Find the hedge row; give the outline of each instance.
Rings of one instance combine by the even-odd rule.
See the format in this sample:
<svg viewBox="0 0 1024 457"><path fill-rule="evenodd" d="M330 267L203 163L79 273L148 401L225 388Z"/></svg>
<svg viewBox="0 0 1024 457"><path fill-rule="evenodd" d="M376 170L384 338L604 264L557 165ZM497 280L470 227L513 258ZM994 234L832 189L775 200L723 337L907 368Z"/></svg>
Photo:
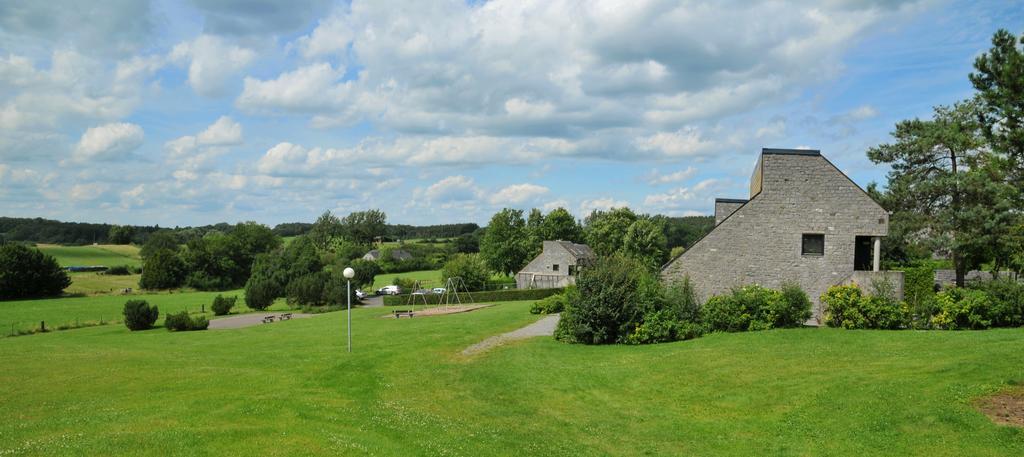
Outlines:
<svg viewBox="0 0 1024 457"><path fill-rule="evenodd" d="M550 289L514 289L476 292L462 292L458 294L462 303L477 303L524 300L538 300L563 292L563 288L552 288ZM410 294L383 296L383 303L387 306L404 306L410 303ZM425 299L427 304L441 304L443 294L425 294L415 297L415 304L423 304Z"/></svg>

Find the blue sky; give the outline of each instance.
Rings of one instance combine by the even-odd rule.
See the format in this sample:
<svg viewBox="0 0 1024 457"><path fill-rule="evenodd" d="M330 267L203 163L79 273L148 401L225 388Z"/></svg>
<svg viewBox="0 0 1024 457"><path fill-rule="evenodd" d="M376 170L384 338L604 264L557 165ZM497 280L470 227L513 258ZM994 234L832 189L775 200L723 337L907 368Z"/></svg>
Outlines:
<svg viewBox="0 0 1024 457"><path fill-rule="evenodd" d="M762 147L808 147L820 150L861 185L884 180L885 169L866 161L864 150L884 141L896 120L929 116L932 106L969 97L971 64L998 28L1024 33L1024 7L1015 2L840 0L790 2L606 1L373 2L196 0L184 2L93 1L7 2L0 5L0 215L170 226L253 220L268 224L312 220L327 208L341 214L368 208L382 208L393 223L432 224L469 221L484 223L500 207L552 209L561 205L581 217L591 210L626 205L643 212L674 215L711 214L714 197L744 197L756 156Z"/></svg>

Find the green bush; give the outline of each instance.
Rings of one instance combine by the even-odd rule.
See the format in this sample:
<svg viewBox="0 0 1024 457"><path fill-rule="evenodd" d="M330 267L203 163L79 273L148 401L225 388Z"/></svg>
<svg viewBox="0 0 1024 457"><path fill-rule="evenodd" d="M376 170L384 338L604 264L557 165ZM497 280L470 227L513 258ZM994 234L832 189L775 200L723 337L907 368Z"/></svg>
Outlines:
<svg viewBox="0 0 1024 457"><path fill-rule="evenodd" d="M649 274L644 266L635 260L625 257L613 256L602 258L584 270L577 276L576 285L579 293L573 294L568 302L556 329L556 338L566 341L588 344L606 344L624 342L628 334L642 322L643 311L640 288L645 281L644 276Z"/></svg>
<svg viewBox="0 0 1024 457"><path fill-rule="evenodd" d="M555 288L551 289L515 289L473 292L458 292L462 303L483 303L508 301L539 300L560 293L565 289ZM383 303L387 306L405 306L409 301L409 294L390 296L383 296ZM442 303L443 296L439 294L427 294L415 297L418 304L425 300L427 304L436 305Z"/></svg>
<svg viewBox="0 0 1024 457"><path fill-rule="evenodd" d="M214 299L211 305L211 309L216 316L221 316L229 314L231 310L235 305L237 301L237 296L227 297L218 294Z"/></svg>
<svg viewBox="0 0 1024 457"><path fill-rule="evenodd" d="M793 327L801 326L811 315L811 304L805 293L796 285L786 284L785 293L755 285L732 289L731 294L713 297L701 308L701 320L709 331L720 331L731 332Z"/></svg>
<svg viewBox="0 0 1024 457"><path fill-rule="evenodd" d="M912 326L916 328L928 328L929 320L935 311L935 266L931 263L920 266L903 268L904 278L904 299L909 310Z"/></svg>
<svg viewBox="0 0 1024 457"><path fill-rule="evenodd" d="M208 319L203 316L191 317L186 310L179 313L166 315L164 326L170 331L186 331L207 330L209 323Z"/></svg>
<svg viewBox="0 0 1024 457"><path fill-rule="evenodd" d="M271 306L276 298L280 295L281 288L273 279L258 279L254 277L249 279L246 285L245 292L245 298L246 306L255 310L263 310Z"/></svg>
<svg viewBox="0 0 1024 457"><path fill-rule="evenodd" d="M681 321L690 322L698 322L700 319L700 312L701 306L696 297L694 289L688 275L679 280L674 280L667 285L665 293L665 298L668 305L674 309Z"/></svg>
<svg viewBox="0 0 1024 457"><path fill-rule="evenodd" d="M859 287L855 285L832 286L820 299L825 307L825 322L827 326L851 329L899 329L908 326L910 322L910 311L905 304L896 300L894 296L877 285L874 295L864 295Z"/></svg>
<svg viewBox="0 0 1024 457"><path fill-rule="evenodd" d="M37 249L14 243L1 243L0 248L0 299L12 299L57 296L72 282L67 274L52 256L43 253Z"/></svg>
<svg viewBox="0 0 1024 457"><path fill-rule="evenodd" d="M351 261L348 266L354 269L355 274L351 281L354 288L360 288L372 285L374 281L375 276L381 273L382 271L380 267L376 262L364 260L360 258ZM342 272L345 267L341 267Z"/></svg>
<svg viewBox="0 0 1024 457"><path fill-rule="evenodd" d="M457 254L450 259L441 269L441 276L443 281L447 281L448 278L461 278L468 290L473 291L484 290L490 278L490 272L486 264L478 254Z"/></svg>
<svg viewBox="0 0 1024 457"><path fill-rule="evenodd" d="M120 276L133 274L131 270L128 265L115 265L117 266L112 266L107 269L103 274L110 275L116 275Z"/></svg>
<svg viewBox="0 0 1024 457"><path fill-rule="evenodd" d="M404 291L410 293L417 289L417 280L410 278L394 277L392 283L393 285L397 285L401 291Z"/></svg>
<svg viewBox="0 0 1024 457"><path fill-rule="evenodd" d="M643 321L636 326L633 331L629 333L624 342L628 344L649 344L692 339L700 336L703 331L700 324L693 322L681 321L672 309L665 308L660 310L644 314Z"/></svg>
<svg viewBox="0 0 1024 457"><path fill-rule="evenodd" d="M952 330L965 329L987 329L993 324L990 315L992 308L992 300L984 291L955 287L936 294L937 313L931 319L931 323L935 328Z"/></svg>
<svg viewBox="0 0 1024 457"><path fill-rule="evenodd" d="M565 308L568 298L567 293L559 293L537 301L533 305L529 311L533 314L550 314L561 313Z"/></svg>
<svg viewBox="0 0 1024 457"><path fill-rule="evenodd" d="M145 261L142 275L140 279L139 286L144 289L164 289L175 288L181 286L185 278L185 268L184 264L177 254L169 250L158 250L149 256Z"/></svg>
<svg viewBox="0 0 1024 457"><path fill-rule="evenodd" d="M1016 327L1024 325L1024 283L1019 282L1004 278L985 281L973 281L968 284L968 288L984 291L992 300L991 312L992 327Z"/></svg>
<svg viewBox="0 0 1024 457"><path fill-rule="evenodd" d="M326 273L320 272L302 276L292 280L285 288L285 294L288 305L293 307L310 306L320 306L324 305L324 285L328 282L329 278Z"/></svg>
<svg viewBox="0 0 1024 457"><path fill-rule="evenodd" d="M149 305L145 300L128 300L125 304L123 309L124 321L126 327L133 331L142 330L151 328L158 318L159 314L158 307Z"/></svg>

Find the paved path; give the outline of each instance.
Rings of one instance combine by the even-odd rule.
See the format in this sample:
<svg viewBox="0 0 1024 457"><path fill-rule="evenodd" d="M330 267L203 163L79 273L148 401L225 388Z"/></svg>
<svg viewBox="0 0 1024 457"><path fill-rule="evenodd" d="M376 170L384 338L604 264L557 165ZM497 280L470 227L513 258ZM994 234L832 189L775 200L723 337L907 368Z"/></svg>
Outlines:
<svg viewBox="0 0 1024 457"><path fill-rule="evenodd" d="M251 313L210 320L209 329L229 329L249 327L263 324L263 317L270 315L275 315L275 322L267 325L272 325L278 323L277 317L282 313L279 312L263 312L259 313ZM292 313L293 319L314 317L314 314Z"/></svg>
<svg viewBox="0 0 1024 457"><path fill-rule="evenodd" d="M552 336L556 328L560 318L560 314L552 314L541 319L531 324L514 331L499 335L490 337L480 342L468 347L462 351L462 355L472 355L509 342L529 338L543 336Z"/></svg>
<svg viewBox="0 0 1024 457"><path fill-rule="evenodd" d="M383 307L383 296L372 296L372 295L363 299L361 307L368 308L379 307Z"/></svg>

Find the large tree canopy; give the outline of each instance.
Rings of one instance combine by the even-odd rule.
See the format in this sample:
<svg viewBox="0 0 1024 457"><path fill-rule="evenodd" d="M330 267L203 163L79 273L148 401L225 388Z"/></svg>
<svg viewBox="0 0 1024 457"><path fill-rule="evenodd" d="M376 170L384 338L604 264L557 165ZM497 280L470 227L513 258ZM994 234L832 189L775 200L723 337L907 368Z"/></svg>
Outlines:
<svg viewBox="0 0 1024 457"><path fill-rule="evenodd" d="M491 219L480 242L480 254L487 266L494 271L504 274L513 274L525 265L529 258L529 242L522 210L505 208L494 215Z"/></svg>

